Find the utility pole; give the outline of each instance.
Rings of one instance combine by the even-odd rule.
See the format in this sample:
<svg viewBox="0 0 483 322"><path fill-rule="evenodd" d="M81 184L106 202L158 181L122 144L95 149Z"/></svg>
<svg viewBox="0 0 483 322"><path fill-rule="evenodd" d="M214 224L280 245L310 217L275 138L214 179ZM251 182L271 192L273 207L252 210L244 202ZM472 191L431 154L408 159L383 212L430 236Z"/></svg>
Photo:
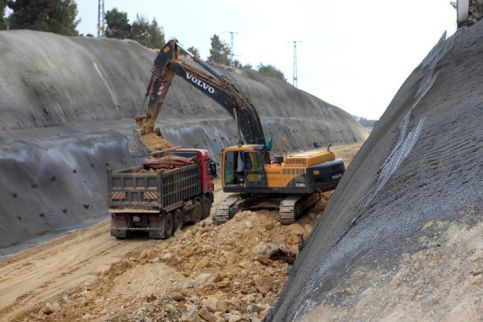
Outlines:
<svg viewBox="0 0 483 322"><path fill-rule="evenodd" d="M231 63L233 66L234 58L234 35L237 34L238 34L238 32L232 31L228 31L228 32L230 35L230 47L231 51L230 56Z"/></svg>
<svg viewBox="0 0 483 322"><path fill-rule="evenodd" d="M104 0L98 0L98 18L97 33L97 37L104 37L105 33L105 24L106 26L105 19L105 13Z"/></svg>
<svg viewBox="0 0 483 322"><path fill-rule="evenodd" d="M297 43L302 42L298 40L294 40L293 42L292 40L293 46L293 86L297 88L298 86L298 75L297 56Z"/></svg>

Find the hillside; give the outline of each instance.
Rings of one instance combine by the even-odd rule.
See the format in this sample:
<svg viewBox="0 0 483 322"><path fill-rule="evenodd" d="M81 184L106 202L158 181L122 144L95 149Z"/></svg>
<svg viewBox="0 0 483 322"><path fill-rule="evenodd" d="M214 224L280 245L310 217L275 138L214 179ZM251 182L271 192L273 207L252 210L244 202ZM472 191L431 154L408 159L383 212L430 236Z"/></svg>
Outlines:
<svg viewBox="0 0 483 322"><path fill-rule="evenodd" d="M483 218L482 206L483 188L483 93L480 89L483 84L483 22L460 30L448 39L444 36L403 84L346 173L295 264L291 276L277 305L270 317L269 321L375 321L480 321L482 316Z"/></svg>

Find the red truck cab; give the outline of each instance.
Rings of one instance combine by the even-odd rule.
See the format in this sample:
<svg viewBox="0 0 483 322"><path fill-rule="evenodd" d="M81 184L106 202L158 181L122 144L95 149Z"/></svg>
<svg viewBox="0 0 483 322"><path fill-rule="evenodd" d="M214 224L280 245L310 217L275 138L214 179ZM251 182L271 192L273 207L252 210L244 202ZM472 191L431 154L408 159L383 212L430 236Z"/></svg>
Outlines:
<svg viewBox="0 0 483 322"><path fill-rule="evenodd" d="M178 156L186 157L190 158L195 156L200 167L200 176L201 188L204 193L214 192L214 179L217 176L216 171L216 165L211 159L207 150L203 149L196 149L183 148L175 150L175 154Z"/></svg>

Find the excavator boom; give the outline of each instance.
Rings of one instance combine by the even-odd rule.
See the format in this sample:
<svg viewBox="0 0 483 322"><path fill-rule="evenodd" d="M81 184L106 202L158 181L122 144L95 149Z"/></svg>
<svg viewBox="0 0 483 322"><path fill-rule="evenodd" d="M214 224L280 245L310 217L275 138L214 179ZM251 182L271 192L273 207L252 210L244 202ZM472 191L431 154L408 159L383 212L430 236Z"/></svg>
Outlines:
<svg viewBox="0 0 483 322"><path fill-rule="evenodd" d="M259 116L249 98L243 95L238 89L236 85L225 76L219 73L213 68L180 47L175 39L171 39L161 50L155 60L149 85L146 93L146 97L145 101L147 113L144 118L139 118L140 124L144 129L144 133L154 132L155 128L155 122L163 105L165 97L171 85L172 79L177 75L218 103L234 117L237 125L240 143L253 144L266 144L262 126ZM201 68L196 67L179 54L180 49L186 52L188 57Z"/></svg>

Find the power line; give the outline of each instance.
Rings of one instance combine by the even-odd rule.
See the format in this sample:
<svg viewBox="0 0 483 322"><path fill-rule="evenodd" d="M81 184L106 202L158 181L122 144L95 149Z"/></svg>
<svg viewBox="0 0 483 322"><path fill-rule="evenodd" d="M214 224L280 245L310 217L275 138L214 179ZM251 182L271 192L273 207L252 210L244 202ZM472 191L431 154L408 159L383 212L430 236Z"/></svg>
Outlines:
<svg viewBox="0 0 483 322"><path fill-rule="evenodd" d="M105 13L104 0L98 0L98 17L97 32L97 36L100 37L104 37L105 33L106 20L105 19Z"/></svg>
<svg viewBox="0 0 483 322"><path fill-rule="evenodd" d="M234 35L237 34L238 34L238 32L232 31L227 31L230 35L230 50L231 48L230 56L230 60L233 65L234 59L234 55L235 57L234 50Z"/></svg>
<svg viewBox="0 0 483 322"><path fill-rule="evenodd" d="M293 85L294 87L298 87L298 71L297 52L297 43L301 42L303 41L298 40L295 40L291 41L293 44Z"/></svg>

